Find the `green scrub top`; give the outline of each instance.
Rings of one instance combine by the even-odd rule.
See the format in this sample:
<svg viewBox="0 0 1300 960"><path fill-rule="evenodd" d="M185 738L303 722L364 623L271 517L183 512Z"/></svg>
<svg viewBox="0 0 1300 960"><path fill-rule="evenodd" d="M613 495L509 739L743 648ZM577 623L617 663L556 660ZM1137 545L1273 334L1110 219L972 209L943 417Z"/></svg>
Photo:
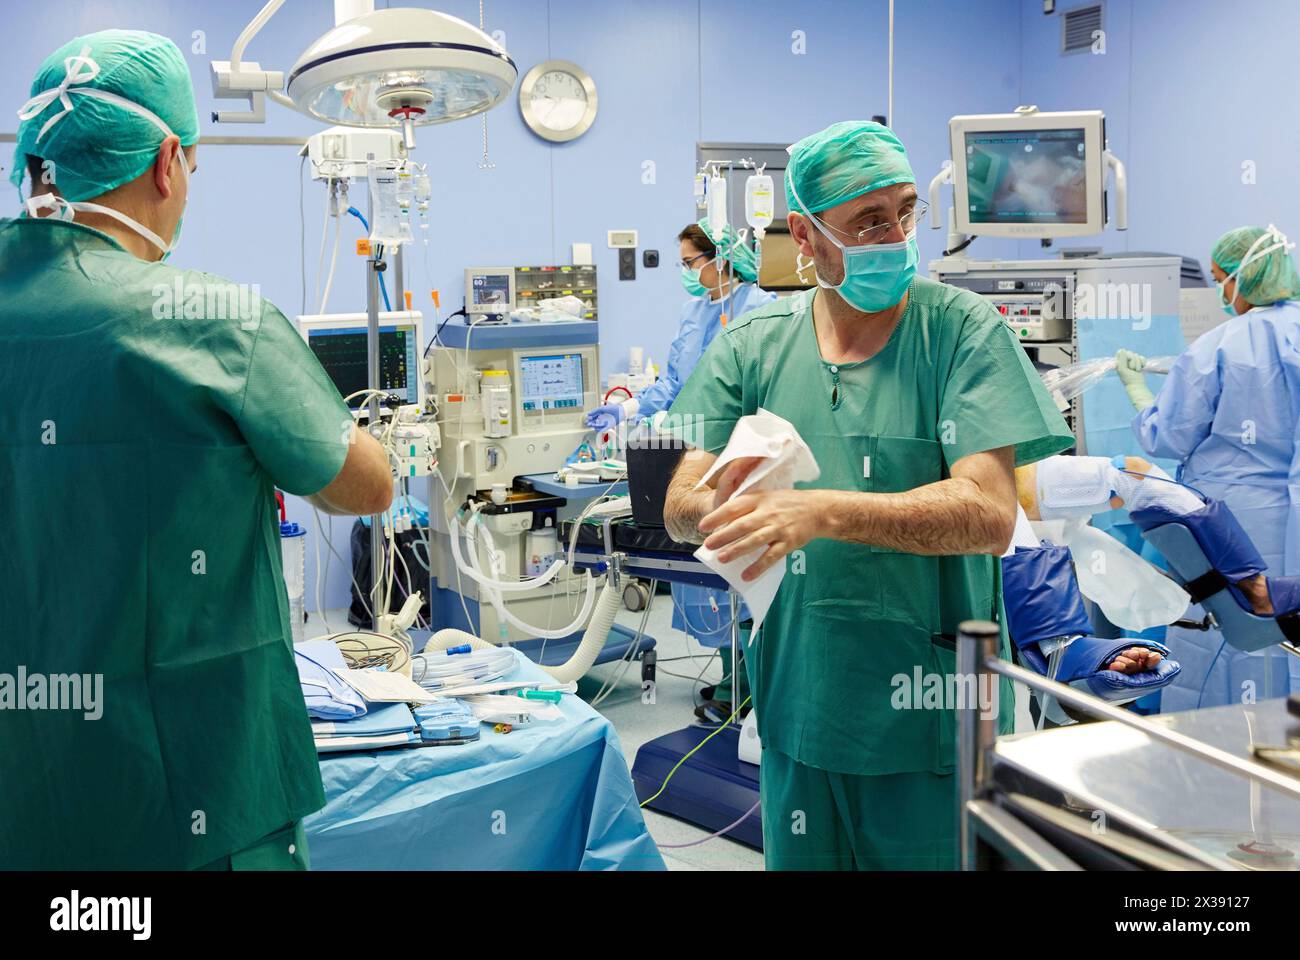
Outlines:
<svg viewBox="0 0 1300 960"><path fill-rule="evenodd" d="M834 365L822 360L811 316L814 290L780 300L734 320L710 347L671 409L666 425L709 453L723 450L738 418L766 409L790 421L810 447L821 469L819 480L800 487L870 492L902 492L944 479L957 459L986 450L1014 445L1017 466L1068 449L1075 442L1020 346L997 313L979 295L917 277L911 286L908 305L891 338L877 355L863 362ZM930 557L821 538L787 558L787 573L754 645L746 651L762 743L808 766L846 774L944 773L955 767L954 636L961 621L974 618L1003 622L999 560L991 555ZM1008 731L1014 710L1009 684L1000 686L999 720ZM1004 626L1003 656L1010 655Z"/></svg>
<svg viewBox="0 0 1300 960"><path fill-rule="evenodd" d="M240 851L324 805L319 768L293 658L274 488L303 496L320 491L337 476L345 459L351 419L337 391L291 323L273 306L217 276L139 260L103 234L76 223L26 218L0 221L0 381L5 387L7 426L0 444L0 764L0 868L193 868ZM93 709L39 709L31 676L80 675L92 693L98 674L103 692ZM23 710L17 709L14 686L21 667L27 678ZM60 681L60 706L79 702L68 681Z"/></svg>

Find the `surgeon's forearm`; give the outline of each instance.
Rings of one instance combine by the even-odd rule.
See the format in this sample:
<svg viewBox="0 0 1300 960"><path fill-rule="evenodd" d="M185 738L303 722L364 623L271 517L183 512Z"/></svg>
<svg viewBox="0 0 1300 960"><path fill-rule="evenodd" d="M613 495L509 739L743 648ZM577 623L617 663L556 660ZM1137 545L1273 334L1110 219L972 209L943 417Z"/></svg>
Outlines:
<svg viewBox="0 0 1300 960"><path fill-rule="evenodd" d="M698 529L699 521L713 509L715 494L713 489L695 490L714 458L691 451L683 457L670 482L665 501L664 515L665 527L670 537L680 543L702 543L705 537Z"/></svg>
<svg viewBox="0 0 1300 960"><path fill-rule="evenodd" d="M673 506L665 511L665 527L671 538L680 543L702 543L706 537L698 529L699 521L713 509L714 491L710 489L704 491L690 492L671 502Z"/></svg>
<svg viewBox="0 0 1300 960"><path fill-rule="evenodd" d="M879 546L905 553L933 556L983 554L999 555L1005 550L1014 530L1014 501L1009 511L971 480L964 478L950 478L903 493L880 494L833 491L818 491L826 497L825 514L831 529L828 536L838 540Z"/></svg>

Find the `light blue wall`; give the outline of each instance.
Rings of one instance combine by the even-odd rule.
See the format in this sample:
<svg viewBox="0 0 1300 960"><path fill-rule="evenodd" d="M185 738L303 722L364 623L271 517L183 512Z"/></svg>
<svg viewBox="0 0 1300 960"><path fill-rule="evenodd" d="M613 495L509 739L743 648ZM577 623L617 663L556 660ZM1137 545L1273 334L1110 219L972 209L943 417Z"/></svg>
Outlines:
<svg viewBox="0 0 1300 960"><path fill-rule="evenodd" d="M601 109L592 131L572 144L549 146L525 129L514 98L487 116L492 169L479 169L482 145L479 119L419 131L417 159L430 163L435 187L434 225L426 262L419 248L410 259L409 286L419 292L439 288L445 311L461 306L464 266L568 262L571 242L590 242L601 274L601 331L605 373L625 368L628 347L642 344L653 358L665 359L684 296L674 267L677 231L695 216L690 190L697 140L788 143L835 120L886 112L887 0L806 0L800 3L729 0L550 0L486 0L487 29L500 32L522 72L549 56L574 60L593 73ZM1035 26L1016 0L903 0L897 4L895 122L924 184L947 156L946 119L955 112L1005 112L1021 102L1020 31ZM299 220L299 159L288 147L210 146L201 149L184 235L173 261L258 284L290 316L301 310L303 269ZM0 60L0 88L16 110L43 56L74 35L115 26L154 30L175 38L190 60L205 135L308 135L319 126L272 103L262 126L213 125L208 62L227 58L236 35L262 4L261 0L151 2L144 0L48 0L7 10L10 35L24 38ZM250 46L246 57L286 71L301 50L333 21L330 0L291 0ZM615 253L605 247L605 232L619 227L639 230L642 248L658 248L664 265L619 283ZM363 268L349 252L359 227L346 234L330 310L364 308ZM304 191L307 287L312 296L322 223L323 192L308 180ZM477 22L478 4L472 0L413 3ZM331 565L326 606L345 603L347 576L337 563ZM924 230L920 238L923 261L940 252L944 233ZM334 522L336 546L347 556L346 519ZM291 517L310 523L310 511L291 499ZM985 245L988 255L1010 255L1013 243ZM654 163L654 182L643 183L646 160ZM802 31L806 53L795 53L795 31ZM0 164L9 165L12 147L2 144ZM0 132L12 132L17 124L10 113ZM315 582L310 548L308 584Z"/></svg>
<svg viewBox="0 0 1300 960"><path fill-rule="evenodd" d="M477 119L420 131L418 157L432 165L437 196L427 272L421 250L411 258L410 287L442 290L444 309L460 306L462 267L483 263L567 262L572 241L591 242L603 279L601 330L606 372L623 368L628 347L637 343L662 360L683 298L672 263L676 231L694 215L688 190L697 140L788 142L835 119L885 112L887 0L810 0L798 4L749 0L657 0L653 3L583 0L487 0L487 27L500 31L522 71L548 56L575 60L593 72L602 108L593 130L573 144L548 146L524 128L513 99L487 118L493 170L480 170L481 130ZM1300 191L1293 186L1300 142L1291 65L1300 28L1300 3L1278 0L1106 0L1106 53L1061 56L1059 15L1043 16L1041 0L899 0L894 122L924 183L947 155L946 119L954 113L1006 111L1023 102L1055 110L1101 108L1107 115L1111 147L1127 163L1130 185L1130 231L1100 238L1106 249L1157 249L1199 257L1208 268L1208 251L1220 232L1239 223L1273 223L1300 235ZM174 261L255 283L290 316L300 310L299 163L292 148L211 146L202 150L183 241ZM74 35L117 25L151 29L175 38L190 58L205 134L302 135L318 130L316 123L271 104L263 126L213 126L208 60L222 57L262 1L46 0L7 11L10 35L23 38L0 59L0 87L15 110L44 54ZM282 69L333 19L329 0L292 0L250 47L249 56ZM658 247L666 265L620 284L606 229L639 229L642 247ZM331 309L363 307L362 269L347 245L341 258ZM308 290L314 289L323 196L310 181L305 187ZM981 256L1040 255L1037 244L979 241ZM476 21L474 0L421 3ZM327 604L342 602L347 576L332 567ZM944 234L921 231L923 261L939 253ZM806 54L793 53L793 32L806 36ZM654 183L642 182L645 161L655 163ZM1243 164L1253 164L1255 183L1243 183ZM2 144L0 163L9 166L11 147ZM11 132L17 123L10 113L0 132Z"/></svg>
<svg viewBox="0 0 1300 960"><path fill-rule="evenodd" d="M1060 16L1044 16L1041 0L1021 0L1021 87L1025 101L1046 109L1103 109L1111 147L1127 165L1130 199L1128 233L1108 230L1102 240L1107 250L1156 250L1196 257L1208 272L1210 248L1225 230L1245 223L1274 224L1300 237L1300 191L1296 187L1296 166L1300 151L1300 125L1296 121L1295 39L1300 36L1300 3L1279 0L1105 0L1106 53L1060 55ZM1255 184L1242 182L1245 164L1254 166ZM1081 0L1060 0L1060 10L1081 6ZM1026 257L1039 254L1027 243L1021 245ZM1086 238L1077 245L1094 245L1094 238Z"/></svg>

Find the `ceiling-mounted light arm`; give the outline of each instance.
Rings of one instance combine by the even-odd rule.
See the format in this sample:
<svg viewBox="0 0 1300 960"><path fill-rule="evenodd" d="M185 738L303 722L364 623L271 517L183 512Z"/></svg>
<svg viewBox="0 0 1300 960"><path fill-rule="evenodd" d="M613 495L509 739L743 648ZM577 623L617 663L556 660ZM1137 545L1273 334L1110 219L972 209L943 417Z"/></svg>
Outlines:
<svg viewBox="0 0 1300 960"><path fill-rule="evenodd" d="M229 61L215 61L211 62L213 93L214 98L244 100L248 105L248 111L214 111L211 118L215 122L260 123L265 121L265 97L269 96L276 101L293 109L294 105L282 91L284 80L283 72L262 70L257 62L243 60L244 52L251 41L283 4L286 0L269 0L262 9L244 29L235 42Z"/></svg>
<svg viewBox="0 0 1300 960"><path fill-rule="evenodd" d="M286 0L269 0L262 9L244 29L237 39L232 50L230 63L232 72L236 73L240 72L244 52L251 41L280 8Z"/></svg>

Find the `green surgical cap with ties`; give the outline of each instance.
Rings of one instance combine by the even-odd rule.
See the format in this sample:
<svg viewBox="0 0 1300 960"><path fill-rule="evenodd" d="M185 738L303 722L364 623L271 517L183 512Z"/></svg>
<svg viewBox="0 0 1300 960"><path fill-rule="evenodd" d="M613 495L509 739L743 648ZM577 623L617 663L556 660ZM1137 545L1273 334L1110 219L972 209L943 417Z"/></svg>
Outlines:
<svg viewBox="0 0 1300 960"><path fill-rule="evenodd" d="M29 155L39 157L51 164L54 186L70 202L95 198L136 178L152 165L167 134L175 134L185 148L195 145L199 138L199 124L190 71L182 53L169 38L142 31L108 30L75 38L50 55L35 74L28 101L18 112L20 122L11 180L20 190Z"/></svg>

